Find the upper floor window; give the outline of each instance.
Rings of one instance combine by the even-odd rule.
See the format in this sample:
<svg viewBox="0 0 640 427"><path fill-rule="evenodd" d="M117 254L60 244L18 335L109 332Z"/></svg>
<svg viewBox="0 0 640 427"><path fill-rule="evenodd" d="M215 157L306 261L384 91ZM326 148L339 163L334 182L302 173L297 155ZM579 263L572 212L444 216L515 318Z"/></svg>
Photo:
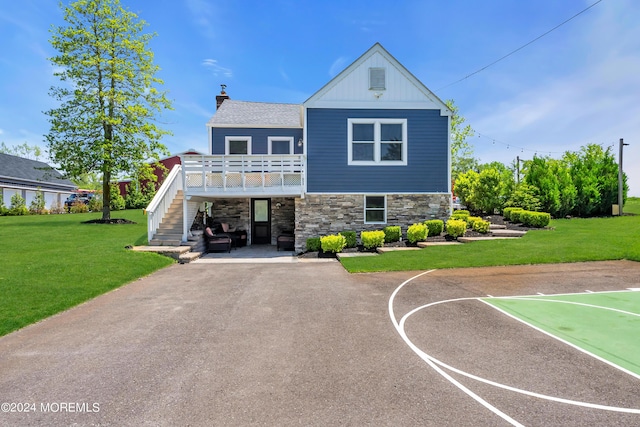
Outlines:
<svg viewBox="0 0 640 427"><path fill-rule="evenodd" d="M294 153L294 137L268 137L268 153L275 155L286 155Z"/></svg>
<svg viewBox="0 0 640 427"><path fill-rule="evenodd" d="M407 165L407 119L348 119L348 165Z"/></svg>
<svg viewBox="0 0 640 427"><path fill-rule="evenodd" d="M252 138L249 136L245 137L239 136L226 136L225 139L225 155L251 155L251 144Z"/></svg>

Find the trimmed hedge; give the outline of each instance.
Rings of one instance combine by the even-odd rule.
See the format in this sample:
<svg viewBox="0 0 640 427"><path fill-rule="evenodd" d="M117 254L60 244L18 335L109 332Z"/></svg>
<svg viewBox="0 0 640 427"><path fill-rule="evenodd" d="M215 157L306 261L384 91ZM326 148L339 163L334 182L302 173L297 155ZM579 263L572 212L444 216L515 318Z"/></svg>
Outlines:
<svg viewBox="0 0 640 427"><path fill-rule="evenodd" d="M477 221L474 221L472 229L477 232L484 234L488 233L488 232L490 228L490 222L481 219Z"/></svg>
<svg viewBox="0 0 640 427"><path fill-rule="evenodd" d="M550 214L544 212L522 211L520 214L520 219L525 226L537 228L541 228L545 227L549 224L550 220Z"/></svg>
<svg viewBox="0 0 640 427"><path fill-rule="evenodd" d="M361 239L364 249L373 249L377 247L382 247L384 243L385 237L385 233L380 230L373 231L361 231Z"/></svg>
<svg viewBox="0 0 640 427"><path fill-rule="evenodd" d="M355 231L343 231L339 233L339 234L345 237L346 241L346 247L349 248L355 248L357 245L357 235Z"/></svg>
<svg viewBox="0 0 640 427"><path fill-rule="evenodd" d="M520 211L524 209L523 208L517 207L507 207L503 209L503 215L504 219L508 221L512 221L512 212L516 211Z"/></svg>
<svg viewBox="0 0 640 427"><path fill-rule="evenodd" d="M308 251L313 252L319 251L321 248L321 238L319 237L314 237L310 238L307 238L306 243L306 247Z"/></svg>
<svg viewBox="0 0 640 427"><path fill-rule="evenodd" d="M481 217L473 216L469 216L466 221L467 223L467 227L471 229L475 229L474 228L475 223L479 221L483 221Z"/></svg>
<svg viewBox="0 0 640 427"><path fill-rule="evenodd" d="M401 227L399 226L386 226L388 227L384 227L383 231L385 235L385 243L396 242L400 240L401 234Z"/></svg>
<svg viewBox="0 0 640 427"><path fill-rule="evenodd" d="M427 236L438 236L443 232L444 228L444 223L442 220L438 219L434 219L432 220L428 220L424 222L428 230L428 232Z"/></svg>
<svg viewBox="0 0 640 427"><path fill-rule="evenodd" d="M460 219L449 219L446 224L446 233L455 238L462 236L466 233L467 226L466 222Z"/></svg>
<svg viewBox="0 0 640 427"><path fill-rule="evenodd" d="M451 218L454 219L462 220L466 222L470 215L469 211L467 210L457 210L452 212Z"/></svg>
<svg viewBox="0 0 640 427"><path fill-rule="evenodd" d="M407 239L412 243L416 243L420 241L425 241L427 237L427 226L423 223L415 223L409 227L407 231Z"/></svg>
<svg viewBox="0 0 640 427"><path fill-rule="evenodd" d="M339 235L330 235L324 236L320 238L321 242L321 247L323 252L327 252L338 253L342 251L346 245L346 239L343 235L337 234Z"/></svg>

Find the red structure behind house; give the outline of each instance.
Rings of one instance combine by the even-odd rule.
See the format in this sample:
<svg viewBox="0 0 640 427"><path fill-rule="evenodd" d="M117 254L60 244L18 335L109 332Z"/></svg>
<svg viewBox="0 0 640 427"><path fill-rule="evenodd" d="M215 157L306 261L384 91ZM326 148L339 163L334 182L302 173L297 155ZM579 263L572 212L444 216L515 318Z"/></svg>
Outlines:
<svg viewBox="0 0 640 427"><path fill-rule="evenodd" d="M181 163L180 156L183 155L199 155L203 154L192 149L160 160L151 164L154 169L153 173L157 176L156 189L157 189L161 186L166 176L174 166ZM122 197L126 197L127 193L127 188L133 180L129 179L118 181L119 192ZM146 188L148 181L146 180L140 182L140 188ZM164 166L165 170L161 167L157 166L157 162Z"/></svg>

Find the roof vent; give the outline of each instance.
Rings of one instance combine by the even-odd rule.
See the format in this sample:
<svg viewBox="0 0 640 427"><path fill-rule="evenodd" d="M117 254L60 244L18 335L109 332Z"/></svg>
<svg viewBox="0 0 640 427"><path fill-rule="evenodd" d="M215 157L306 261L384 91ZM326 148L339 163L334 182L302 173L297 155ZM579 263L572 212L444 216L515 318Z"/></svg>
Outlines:
<svg viewBox="0 0 640 427"><path fill-rule="evenodd" d="M377 68L369 68L369 90L386 90L386 83L385 68L375 67Z"/></svg>

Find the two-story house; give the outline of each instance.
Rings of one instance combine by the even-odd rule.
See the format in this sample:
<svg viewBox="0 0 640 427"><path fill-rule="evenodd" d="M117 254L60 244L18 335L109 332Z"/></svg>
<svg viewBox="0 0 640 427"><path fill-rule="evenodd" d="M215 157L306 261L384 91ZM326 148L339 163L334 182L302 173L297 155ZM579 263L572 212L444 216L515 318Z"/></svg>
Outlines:
<svg viewBox="0 0 640 427"><path fill-rule="evenodd" d="M450 109L387 51L377 43L301 105L234 101L218 95L219 108L207 124L211 155L183 156L180 175L176 171L174 189L165 188L167 199L171 200L181 191L184 217L182 239L186 239L190 224L198 208L206 207L209 215L219 221L247 231L249 244L274 244L278 234L294 232L296 251L305 250L306 239L348 230L358 231L380 229L388 225L400 225L404 232L412 223L434 218L446 219L451 213L450 156ZM150 218L149 238L153 238L154 228Z"/></svg>

